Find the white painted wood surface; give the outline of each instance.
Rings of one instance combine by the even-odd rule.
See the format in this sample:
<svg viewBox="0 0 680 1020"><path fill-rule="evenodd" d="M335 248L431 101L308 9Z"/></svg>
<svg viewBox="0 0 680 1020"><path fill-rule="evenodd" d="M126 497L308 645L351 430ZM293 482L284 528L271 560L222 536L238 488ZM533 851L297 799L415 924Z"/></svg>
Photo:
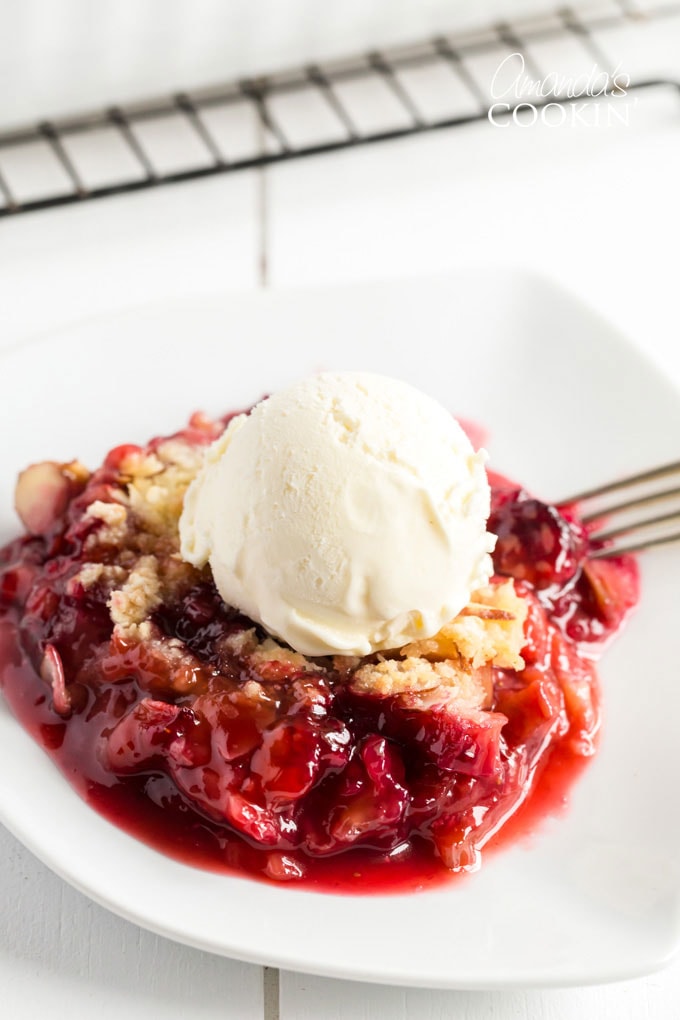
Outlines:
<svg viewBox="0 0 680 1020"><path fill-rule="evenodd" d="M269 286L290 287L439 272L469 262L522 265L556 278L627 330L680 385L680 350L677 305L677 240L680 235L680 98L651 92L632 112L631 126L597 131L588 128L493 130L486 125L274 168L266 172L267 220L262 224L261 176L250 173L6 221L0 230L0 304L3 320L0 347L69 321L177 293L194 294L223 289L252 290L260 284L263 235ZM680 959L662 973L629 983L585 989L475 993L395 989L282 973L277 983L275 973L194 951L141 931L86 900L50 873L4 830L0 834L0 1017L27 1020L46 1014L78 1020L92 1017L176 1018L295 1020L544 1020L674 1020L680 1014ZM678 54L680 35L676 26L667 46Z"/></svg>
<svg viewBox="0 0 680 1020"><path fill-rule="evenodd" d="M2 906L0 933L0 1015L9 1020L34 1020L45 1016L83 1018L95 1015L101 1020L119 1020L120 1016L184 1020L188 1017L210 1020L261 1020L263 1002L261 969L190 949L145 931L109 913L67 885L28 853L5 829L0 829L0 902Z"/></svg>
<svg viewBox="0 0 680 1020"><path fill-rule="evenodd" d="M671 970L644 980L591 988L495 992L459 992L367 986L352 982L333 981L287 973L281 975L281 1020L418 1020L677 1020L680 997L680 965Z"/></svg>

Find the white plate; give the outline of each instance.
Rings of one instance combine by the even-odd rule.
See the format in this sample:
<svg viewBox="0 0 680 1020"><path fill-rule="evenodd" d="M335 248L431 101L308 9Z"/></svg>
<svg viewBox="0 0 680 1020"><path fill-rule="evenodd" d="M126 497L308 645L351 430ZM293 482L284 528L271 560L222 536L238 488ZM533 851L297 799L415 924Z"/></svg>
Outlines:
<svg viewBox="0 0 680 1020"><path fill-rule="evenodd" d="M602 665L605 728L600 753L576 786L564 816L546 820L530 840L491 857L475 877L430 893L375 897L329 896L191 869L160 855L107 823L79 799L43 752L26 736L0 700L0 819L45 863L84 893L130 920L182 942L232 957L331 976L435 987L472 988L600 982L644 974L666 963L680 942L680 824L677 795L677 721L680 716L680 629L676 623L680 552L671 549L645 558L641 607ZM197 407L221 413L319 368L359 368L399 375L431 393L457 413L488 425L493 464L547 497L560 497L598 480L678 456L679 396L604 322L547 281L514 273L468 272L448 279L367 285L349 289L233 297L142 308L76 326L6 354L2 360L1 541L18 530L10 508L14 474L33 459L80 457L94 465L109 446L174 429Z"/></svg>

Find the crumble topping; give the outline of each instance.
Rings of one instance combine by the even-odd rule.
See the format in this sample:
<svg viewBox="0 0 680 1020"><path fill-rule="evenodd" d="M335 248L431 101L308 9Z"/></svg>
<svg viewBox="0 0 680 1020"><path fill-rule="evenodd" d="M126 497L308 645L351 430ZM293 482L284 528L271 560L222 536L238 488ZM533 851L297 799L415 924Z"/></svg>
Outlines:
<svg viewBox="0 0 680 1020"><path fill-rule="evenodd" d="M158 571L158 562L154 556L142 556L121 588L113 592L108 603L112 621L124 631L134 631L136 627L144 622L161 601L161 584Z"/></svg>
<svg viewBox="0 0 680 1020"><path fill-rule="evenodd" d="M83 588L87 589L92 587L96 584L103 584L108 587L112 587L116 584L124 580L127 575L125 570L122 566L116 565L110 565L98 562L85 563L80 570L72 579L72 583L79 583Z"/></svg>
<svg viewBox="0 0 680 1020"><path fill-rule="evenodd" d="M250 629L239 631L228 635L221 640L220 645L225 652L229 652L239 657L244 657L252 653L257 648L258 644L255 627Z"/></svg>
<svg viewBox="0 0 680 1020"><path fill-rule="evenodd" d="M357 691L387 696L431 690L441 687L454 689L463 702L472 703L477 699L477 708L486 701L490 686L484 666L495 666L520 670L525 667L520 652L524 644L524 624L527 614L526 603L516 594L513 581L484 586L473 593L469 602L462 612L431 638L408 644L401 649L402 659L387 659L362 666L353 676L352 687Z"/></svg>
<svg viewBox="0 0 680 1020"><path fill-rule="evenodd" d="M220 642L223 650L248 661L255 669L269 663L281 663L292 667L297 670L319 670L319 664L286 646L281 646L274 638L268 637L261 641L258 639L255 627L228 635Z"/></svg>
<svg viewBox="0 0 680 1020"><path fill-rule="evenodd" d="M250 654L250 660L255 665L266 662L280 662L288 664L298 669L315 669L314 664L303 655L289 648L281 646L273 639L268 637L255 648Z"/></svg>
<svg viewBox="0 0 680 1020"><path fill-rule="evenodd" d="M101 500L96 500L87 507L83 515L86 520L99 520L105 525L89 536L86 542L86 548L91 549L102 544L119 545L124 545L127 529L127 511L125 506L118 502L105 502Z"/></svg>
<svg viewBox="0 0 680 1020"><path fill-rule="evenodd" d="M159 456L151 455L141 459L138 472L133 471L128 488L131 507L147 530L158 536L172 532L178 546L177 527L183 504L184 495L188 486L195 476L202 461L202 454L200 450L178 440L164 442L158 449Z"/></svg>
<svg viewBox="0 0 680 1020"><path fill-rule="evenodd" d="M152 453L147 453L140 449L132 448L124 454L119 463L119 469L122 475L130 476L131 478L135 479L152 477L163 470L163 463Z"/></svg>
<svg viewBox="0 0 680 1020"><path fill-rule="evenodd" d="M128 639L147 640L152 632L149 616L166 598L195 582L201 575L179 556L178 522L186 489L197 471L202 459L202 449L176 439L160 443L156 454L135 447L123 448L117 466L118 486L110 486L111 501L95 500L84 510L83 519L101 521L101 525L86 538L85 548L92 561L84 564L72 580L86 588L102 583L110 592L107 603L112 621L119 632ZM112 545L118 548L116 564L99 562L99 557L105 557L105 548Z"/></svg>
<svg viewBox="0 0 680 1020"><path fill-rule="evenodd" d="M527 615L526 602L518 596L511 579L500 584L490 584L473 592L470 601L463 611L431 638L409 644L402 649L403 655L421 657L431 661L454 659L467 660L474 669L488 663L498 667L519 670L524 669L524 662L520 654L524 641L524 625Z"/></svg>
<svg viewBox="0 0 680 1020"><path fill-rule="evenodd" d="M175 439L169 439L161 443L157 448L157 456L164 465L174 464L190 474L192 480L203 462L203 452L194 445Z"/></svg>
<svg viewBox="0 0 680 1020"><path fill-rule="evenodd" d="M363 666L355 673L351 688L361 693L387 696L436 690L441 687L450 688L456 692L457 700L471 708L482 708L487 700L489 691L481 673L471 671L451 661L430 662L423 658L409 656L402 660L390 659Z"/></svg>

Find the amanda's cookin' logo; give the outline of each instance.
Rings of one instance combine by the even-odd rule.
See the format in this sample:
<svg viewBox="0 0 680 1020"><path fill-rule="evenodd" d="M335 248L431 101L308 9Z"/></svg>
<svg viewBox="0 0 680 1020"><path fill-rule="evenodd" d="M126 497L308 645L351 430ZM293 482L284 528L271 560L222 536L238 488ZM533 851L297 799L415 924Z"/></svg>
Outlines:
<svg viewBox="0 0 680 1020"><path fill-rule="evenodd" d="M521 126L530 126L538 122L551 126L573 125L598 127L619 124L629 125L630 101L622 103L630 86L630 76L622 70L619 64L613 72L604 71L595 63L588 73L575 76L561 75L553 71L542 78L536 78L527 72L525 59L522 53L514 52L502 60L495 72L490 87L492 102L488 112L488 120L496 127L508 127L511 121ZM604 97L617 101L599 102Z"/></svg>

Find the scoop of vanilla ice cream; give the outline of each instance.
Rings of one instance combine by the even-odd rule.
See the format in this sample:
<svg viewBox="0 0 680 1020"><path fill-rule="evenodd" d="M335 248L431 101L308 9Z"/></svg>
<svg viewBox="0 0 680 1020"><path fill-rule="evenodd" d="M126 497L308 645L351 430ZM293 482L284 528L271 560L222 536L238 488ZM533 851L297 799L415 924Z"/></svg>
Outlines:
<svg viewBox="0 0 680 1020"><path fill-rule="evenodd" d="M187 492L180 524L181 556L199 568L209 561L221 597L302 653L364 655L433 635L466 605L471 591L489 581L494 537L485 531L491 496L484 466L485 452L475 453L462 428L439 403L404 382L368 373L324 373L309 378L259 403L250 414L237 416L207 452L203 466Z"/></svg>

